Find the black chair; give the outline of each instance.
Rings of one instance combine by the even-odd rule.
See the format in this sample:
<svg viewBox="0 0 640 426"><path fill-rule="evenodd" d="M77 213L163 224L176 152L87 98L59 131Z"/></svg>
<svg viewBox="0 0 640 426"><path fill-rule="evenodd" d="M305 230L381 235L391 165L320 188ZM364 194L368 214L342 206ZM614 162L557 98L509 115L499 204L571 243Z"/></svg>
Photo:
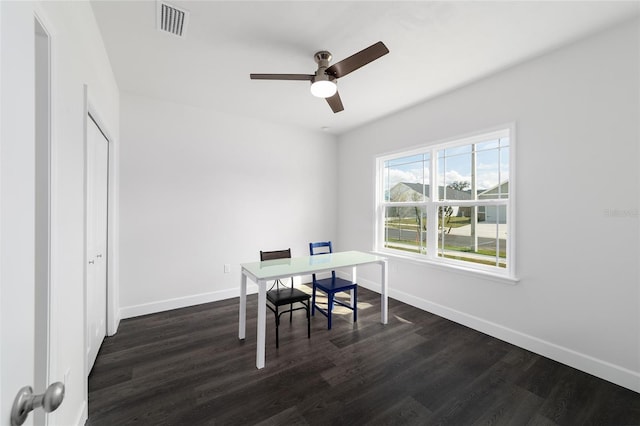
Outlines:
<svg viewBox="0 0 640 426"><path fill-rule="evenodd" d="M312 308L311 315L314 315L316 309L328 318L328 329L332 329L332 314L334 303L348 308L353 311L353 321L357 322L357 284L348 280L336 277L335 271L331 271L331 277L320 279L316 279L316 274L312 274L313 287L312 296ZM332 253L332 245L330 241L325 242L309 243L310 254L313 255ZM349 292L353 289L353 305L345 303L335 298L335 294L341 292ZM316 304L316 292L318 289L327 294L327 310L323 309Z"/></svg>
<svg viewBox="0 0 640 426"><path fill-rule="evenodd" d="M292 313L296 310L305 310L307 318L308 338L310 338L310 322L309 303L310 295L300 290L293 287L293 277L291 277L290 287L286 285L280 280L276 280L266 295L267 301L267 307L275 314L276 326L276 348L279 348L279 332L280 316L285 313L289 312L290 316L290 323L292 320ZM286 250L270 251L260 251L260 261L291 258L291 249ZM278 308L289 304L289 309L281 310ZM299 303L304 306L294 307L294 303Z"/></svg>

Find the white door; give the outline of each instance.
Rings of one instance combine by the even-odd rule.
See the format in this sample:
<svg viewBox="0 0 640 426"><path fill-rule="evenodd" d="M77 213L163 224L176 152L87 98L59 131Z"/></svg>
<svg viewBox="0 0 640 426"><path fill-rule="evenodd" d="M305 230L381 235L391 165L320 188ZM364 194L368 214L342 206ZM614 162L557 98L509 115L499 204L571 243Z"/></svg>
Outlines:
<svg viewBox="0 0 640 426"><path fill-rule="evenodd" d="M87 242L87 258L89 263L87 270L87 343L88 372L93 366L100 347L106 335L107 274L107 220L108 198L108 141L90 116L87 120Z"/></svg>
<svg viewBox="0 0 640 426"><path fill-rule="evenodd" d="M21 2L0 2L0 213L0 424L8 425L14 397L23 386L33 386L36 378L34 372L35 330L35 218L35 113L34 18L32 6ZM33 416L29 416L26 424L32 424Z"/></svg>
<svg viewBox="0 0 640 426"><path fill-rule="evenodd" d="M57 406L64 394L64 386L60 383L49 387L51 354L49 328L51 317L50 265L51 253L51 199L50 52L50 36L33 9L33 3L0 2L0 284L0 424L47 424L49 418L41 408L32 413L24 408L30 398L47 390L47 401L56 394ZM11 411L19 391L23 397L22 410ZM53 408L47 403L48 411Z"/></svg>

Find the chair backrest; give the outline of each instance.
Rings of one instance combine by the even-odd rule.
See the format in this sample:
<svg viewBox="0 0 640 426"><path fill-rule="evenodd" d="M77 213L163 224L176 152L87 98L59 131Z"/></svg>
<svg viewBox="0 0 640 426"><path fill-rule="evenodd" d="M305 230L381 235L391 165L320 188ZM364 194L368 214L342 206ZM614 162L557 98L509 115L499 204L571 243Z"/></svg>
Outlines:
<svg viewBox="0 0 640 426"><path fill-rule="evenodd" d="M321 242L309 243L310 255L323 254L328 253L332 253L332 245L331 241L327 241L325 242Z"/></svg>
<svg viewBox="0 0 640 426"><path fill-rule="evenodd" d="M267 251L260 251L260 260L263 261L279 259L291 258L291 249L289 248L285 250ZM279 288L280 286L287 287L282 281L278 279L274 283L271 288L275 287ZM291 287L293 287L293 277L291 277Z"/></svg>
<svg viewBox="0 0 640 426"><path fill-rule="evenodd" d="M287 258L291 258L291 250L290 248L285 250L267 251L260 251L260 260L263 261L270 260Z"/></svg>
<svg viewBox="0 0 640 426"><path fill-rule="evenodd" d="M331 241L326 241L324 242L313 242L309 243L310 256L322 254L332 253L332 245ZM331 271L332 278L335 278L335 271ZM316 274L312 274L314 282L316 279Z"/></svg>

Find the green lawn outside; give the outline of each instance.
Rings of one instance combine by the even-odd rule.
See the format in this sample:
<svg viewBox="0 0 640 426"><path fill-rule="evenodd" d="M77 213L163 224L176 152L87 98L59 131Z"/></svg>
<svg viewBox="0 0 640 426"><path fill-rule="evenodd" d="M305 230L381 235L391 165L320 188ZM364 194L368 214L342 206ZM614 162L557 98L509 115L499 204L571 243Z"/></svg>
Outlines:
<svg viewBox="0 0 640 426"><path fill-rule="evenodd" d="M416 228L418 227L415 216L411 218L398 218L391 220L387 220L384 224L388 227L399 229ZM464 217L451 217L445 221L445 228L455 228L471 224L470 218ZM426 219L424 219L422 224L426 225ZM439 227L442 221L439 218Z"/></svg>
<svg viewBox="0 0 640 426"><path fill-rule="evenodd" d="M495 258L496 254L495 250L480 249L474 252L468 247L462 247L445 245L444 250L457 252L461 253L457 255L449 254L438 254L439 257L443 257L453 259L494 266L496 266ZM418 243L414 241L392 239L388 239L385 243L385 247L421 254L421 249ZM484 259L473 257L464 256L464 253L471 253L490 257L493 259ZM506 262L498 262L497 267L506 268ZM501 252L498 257L500 259L507 259L505 253ZM395 244L403 244L401 246ZM416 248L410 247L406 246L413 246Z"/></svg>

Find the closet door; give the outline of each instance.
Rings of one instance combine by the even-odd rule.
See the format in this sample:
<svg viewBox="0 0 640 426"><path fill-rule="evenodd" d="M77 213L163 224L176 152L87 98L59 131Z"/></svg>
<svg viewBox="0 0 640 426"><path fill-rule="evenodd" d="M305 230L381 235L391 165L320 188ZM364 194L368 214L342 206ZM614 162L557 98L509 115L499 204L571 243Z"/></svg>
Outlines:
<svg viewBox="0 0 640 426"><path fill-rule="evenodd" d="M87 344L88 372L92 368L103 340L106 334L107 275L107 227L108 195L108 161L109 143L94 121L89 116L87 130L87 257Z"/></svg>

